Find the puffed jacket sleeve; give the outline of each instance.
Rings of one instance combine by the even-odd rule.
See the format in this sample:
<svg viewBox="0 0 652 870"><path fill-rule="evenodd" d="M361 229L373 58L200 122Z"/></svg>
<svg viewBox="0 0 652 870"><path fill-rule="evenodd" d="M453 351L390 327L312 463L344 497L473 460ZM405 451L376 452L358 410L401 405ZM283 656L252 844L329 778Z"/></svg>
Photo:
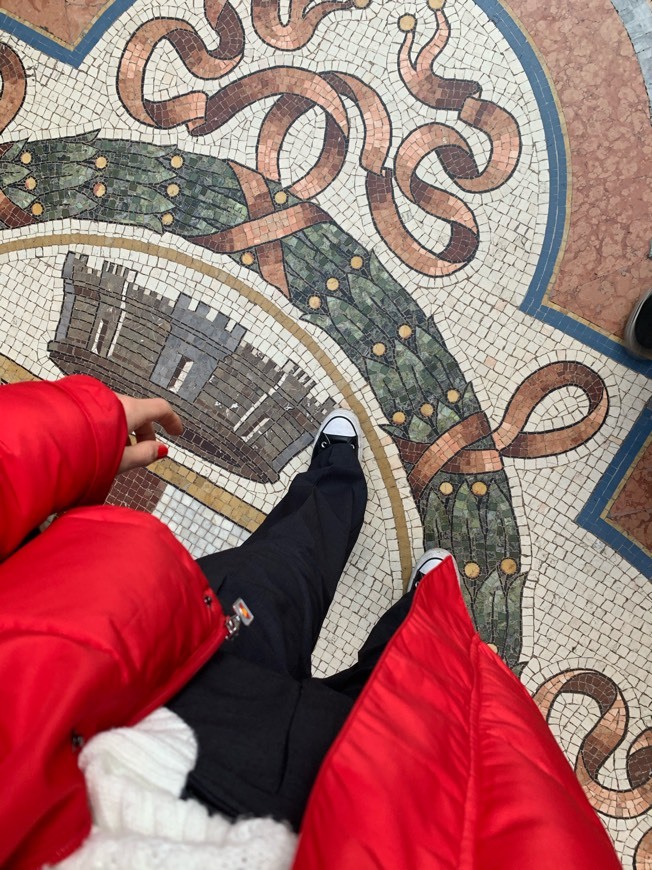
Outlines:
<svg viewBox="0 0 652 870"><path fill-rule="evenodd" d="M100 731L133 724L178 692L214 653L229 634L221 605L195 560L165 524L149 513L103 504L120 461L128 430L120 400L99 382L88 377L72 377L56 382L0 387L0 585L0 867L10 870L35 870L63 859L81 844L92 824L84 776L78 765L79 748ZM60 514L42 533L20 545L28 532L54 511Z"/></svg>
<svg viewBox="0 0 652 870"><path fill-rule="evenodd" d="M32 382L1 386L0 391L0 560L11 553L31 531L52 514L74 506L101 503L107 495L118 468L127 437L127 427L123 408L115 393L94 378L78 374L55 382Z"/></svg>

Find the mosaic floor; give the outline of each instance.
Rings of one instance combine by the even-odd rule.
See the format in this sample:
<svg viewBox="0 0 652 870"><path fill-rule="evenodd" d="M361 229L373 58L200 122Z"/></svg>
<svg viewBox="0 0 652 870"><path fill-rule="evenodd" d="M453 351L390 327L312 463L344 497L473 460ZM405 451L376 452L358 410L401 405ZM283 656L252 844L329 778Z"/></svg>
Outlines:
<svg viewBox="0 0 652 870"><path fill-rule="evenodd" d="M462 572L466 600L479 631L531 690L618 847L625 868L652 868L652 388L652 365L626 356L620 336L633 302L652 284L652 123L652 13L646 0L594 0L591 5L488 0L343 0L131 2L0 1L0 269L3 276L0 375L3 382L88 371L125 393L167 396L187 423L185 435L170 446L169 458L117 482L110 498L154 513L168 522L195 555L240 543L259 523L307 461L312 432L334 404L344 403L359 415L366 435L364 461L370 487L368 519L315 652L315 671L323 675L348 664L377 617L400 594L414 555L434 544L452 549Z"/></svg>

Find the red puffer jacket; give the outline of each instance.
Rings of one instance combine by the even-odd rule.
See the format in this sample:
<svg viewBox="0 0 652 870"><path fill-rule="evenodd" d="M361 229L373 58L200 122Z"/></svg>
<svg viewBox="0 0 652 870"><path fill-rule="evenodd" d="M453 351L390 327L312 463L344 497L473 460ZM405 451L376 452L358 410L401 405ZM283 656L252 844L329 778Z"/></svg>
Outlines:
<svg viewBox="0 0 652 870"><path fill-rule="evenodd" d="M189 554L162 523L147 514L98 504L105 499L119 464L127 433L123 409L113 392L91 378L78 375L55 383L32 383L0 387L0 558L0 697L0 867L22 870L62 859L80 844L91 828L84 779L76 760L81 743L101 730L135 722L171 697L214 652L225 637L222 609ZM50 515L71 508L38 537L16 550L25 536Z"/></svg>
<svg viewBox="0 0 652 870"><path fill-rule="evenodd" d="M621 867L608 835L587 800L571 768L526 689L475 633L460 591L452 557L424 578L416 591L410 613L386 649L321 768L306 810L294 870L427 870L616 870Z"/></svg>

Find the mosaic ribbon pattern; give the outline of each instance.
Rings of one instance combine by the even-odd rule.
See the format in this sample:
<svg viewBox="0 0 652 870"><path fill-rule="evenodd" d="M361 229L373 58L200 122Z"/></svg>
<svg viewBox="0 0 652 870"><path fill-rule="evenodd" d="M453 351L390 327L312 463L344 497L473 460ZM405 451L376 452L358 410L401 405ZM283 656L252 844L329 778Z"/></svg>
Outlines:
<svg viewBox="0 0 652 870"><path fill-rule="evenodd" d="M366 8L371 0L328 0L311 5L311 0L290 0L287 23L283 23L280 16L279 3L275 0L254 0L251 7L253 23L257 34L265 43L280 50L291 51L303 47L312 37L318 24L327 16L334 12L348 10L354 6L360 9Z"/></svg>
<svg viewBox="0 0 652 870"><path fill-rule="evenodd" d="M2 78L3 86L0 98L0 133L9 124L18 113L24 101L26 90L26 76L24 67L18 55L6 44L0 42L0 74Z"/></svg>
<svg viewBox="0 0 652 870"><path fill-rule="evenodd" d="M606 815L621 818L635 818L647 812L652 806L652 728L645 728L632 742L627 753L627 774L631 788L624 790L606 788L599 782L599 774L608 759L624 740L627 733L629 715L627 705L621 691L614 681L600 672L589 669L574 669L559 673L545 682L533 696L544 717L548 719L555 701L564 694L581 694L594 700L599 706L600 719L583 740L575 764L575 772L589 800L595 809ZM634 864L635 870L647 870L652 860L652 829L644 835L637 847Z"/></svg>
<svg viewBox="0 0 652 870"><path fill-rule="evenodd" d="M648 870L652 865L652 829L649 829L640 841L637 846L634 857L634 870Z"/></svg>
<svg viewBox="0 0 652 870"><path fill-rule="evenodd" d="M373 222L389 248L409 267L427 276L444 276L458 271L473 259L479 244L479 229L474 214L461 198L421 180L417 169L426 156L436 153L445 171L462 191L480 193L495 190L511 177L520 159L521 141L518 125L511 114L492 102L482 99L479 82L445 78L433 72L433 65L448 43L451 31L440 0L432 0L436 21L436 32L414 61L410 59L417 19L408 14L399 18L399 28L406 33L398 58L402 81L417 100L436 109L457 111L461 120L486 134L492 147L485 169L479 169L468 141L448 124L430 123L417 128L400 143L394 163L394 172L386 168L392 129L389 113L377 92L357 77L334 70L318 74L295 66L278 66L243 76L210 96L199 90L164 101L150 101L143 96L143 83L148 63L160 40L168 39L189 71L202 78L216 80L235 69L243 55L245 32L231 4L206 0L206 18L221 39L219 50L210 53L192 25L177 19L157 19L143 24L126 44L118 72L118 92L127 111L140 123L167 129L184 123L193 137L214 133L245 107L269 97L278 97L260 127L257 170L268 180L280 182L279 162L284 140L297 119L317 105L327 118L323 146L315 166L288 188L288 193L304 201L326 189L342 170L349 146L349 121L343 100L351 101L362 117L365 133L360 165L366 172L367 196ZM315 204L300 203L280 214L274 213L273 204L260 195L262 182L243 170L240 179L253 219L236 230L224 231L200 242L213 250L225 253L263 245L263 277L287 293L281 249L274 243L293 233L329 219ZM255 0L252 5L254 25L265 42L289 51L306 44L325 15L351 6L347 3L320 3L305 14L306 2L292 3L288 25L279 23L277 3ZM393 192L396 183L403 194L424 212L449 224L451 237L443 249L435 252L424 247L405 227Z"/></svg>

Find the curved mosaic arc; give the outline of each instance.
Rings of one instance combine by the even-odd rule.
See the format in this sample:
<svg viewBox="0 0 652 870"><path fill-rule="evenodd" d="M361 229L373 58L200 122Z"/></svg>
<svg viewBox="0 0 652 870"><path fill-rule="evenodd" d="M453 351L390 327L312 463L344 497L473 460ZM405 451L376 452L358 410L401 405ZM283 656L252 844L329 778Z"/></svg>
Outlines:
<svg viewBox="0 0 652 870"><path fill-rule="evenodd" d="M335 12L348 10L354 7L362 9L369 5L370 0L325 0L311 5L312 0L290 0L287 22L281 21L279 0L252 0L251 9L253 24L257 34L266 44L283 51L291 51L301 48L310 41L318 24L326 17Z"/></svg>
<svg viewBox="0 0 652 870"><path fill-rule="evenodd" d="M489 139L490 153L484 169L479 169L470 146L464 137L453 128L443 124L425 125L415 132L423 131L422 136L431 138L431 144L421 149L423 155L435 151L444 169L460 188L468 192L480 193L495 190L511 178L519 162L522 145L518 124L512 114L493 102L482 99L482 85L474 80L449 79L435 73L432 66L447 46L452 31L443 9L446 0L429 0L429 7L435 10L436 28L434 35L420 51L413 62L411 55L417 24L415 16L405 15L399 19L399 28L406 32L398 57L398 67L401 78L409 91L417 100L433 108L458 112L458 117L467 124L483 132ZM415 135L411 134L402 145Z"/></svg>
<svg viewBox="0 0 652 870"><path fill-rule="evenodd" d="M131 115L142 124L168 129L183 123L200 123L205 115L208 99L204 91L195 91L166 100L149 100L144 97L144 83L149 60L159 44L164 40L168 41L176 50L189 72L201 79L216 80L227 74L239 64L244 52L245 38L241 20L228 0L205 0L204 10L207 21L220 37L220 45L216 50L210 51L193 26L183 20L174 18L157 18L146 22L134 32L124 50L118 70L117 89L119 97Z"/></svg>
<svg viewBox="0 0 652 870"><path fill-rule="evenodd" d="M606 788L599 781L600 771L626 737L629 720L629 713L625 699L614 681L600 672L587 668L577 668L556 674L540 686L533 697L545 719L549 719L555 701L563 695L583 695L595 701L600 708L600 718L582 742L575 764L575 772L586 795L594 808L605 815L623 819L637 818L652 809L652 728L645 728L632 742L627 752L627 775L630 785L629 789ZM634 856L634 870L649 870L652 860L652 828L639 841Z"/></svg>
<svg viewBox="0 0 652 870"><path fill-rule="evenodd" d="M635 870L649 870L652 866L652 827L644 835L639 842L635 851L633 865Z"/></svg>
<svg viewBox="0 0 652 870"><path fill-rule="evenodd" d="M20 57L6 43L0 43L0 75L2 79L2 91L0 97L0 131L4 130L18 113L24 101L26 93L26 73Z"/></svg>
<svg viewBox="0 0 652 870"><path fill-rule="evenodd" d="M559 673L545 682L533 696L544 717L549 718L554 703L562 694L581 694L592 699L599 705L600 719L582 742L575 765L575 771L584 790L595 809L607 815L620 818L636 818L652 808L652 728L645 728L633 741L627 753L627 773L631 788L622 790L605 788L599 781L599 773L608 759L623 741L627 733L629 715L626 703L621 691L615 682L600 672L588 669L574 669Z"/></svg>
<svg viewBox="0 0 652 870"><path fill-rule="evenodd" d="M210 248L218 237L232 240L230 257L264 275L269 268L283 269L286 295L304 317L331 335L369 382L388 421L385 427L398 444L424 524L426 544L450 547L462 568L466 599L483 638L495 646L511 666L517 668L521 647L521 595L525 578L521 571L520 541L503 464L503 455L538 456L567 451L596 432L607 414L606 390L599 376L579 363L554 364L533 375L515 392L502 425L493 433L471 386L448 351L435 324L382 265L377 257L310 203L296 199L258 173L236 163L145 143L99 138L93 133L74 137L6 144L0 162L0 187L13 210L1 218L7 227L71 218L109 224L133 224L159 233L170 232ZM534 406L552 390L571 384L579 385L589 397L590 408L582 424L548 433L523 432Z"/></svg>
<svg viewBox="0 0 652 870"><path fill-rule="evenodd" d="M481 98L481 84L445 78L432 72L432 66L449 41L450 29L441 1L435 0L437 31L413 63L410 56L414 33L407 33L399 54L399 68L405 85L419 101L437 108L458 111L461 120L487 134L492 149L485 167L480 171L467 140L445 123L426 124L409 134L397 150L394 173L385 166L391 142L390 115L376 91L355 76L333 70L319 74L294 66L280 66L243 76L210 96L198 90L163 101L146 100L142 94L146 68L157 43L168 38L189 70L204 77L218 79L234 68L242 57L243 33L239 18L231 36L226 36L236 14L230 5L206 1L207 20L226 43L216 62L193 27L176 19L158 19L142 25L126 45L118 70L118 93L126 109L135 119L150 126L171 127L184 123L193 137L213 134L245 107L270 97L278 98L263 120L259 138L258 170L271 180L280 181L279 156L288 132L304 113L317 106L326 114L326 126L321 154L311 170L288 188L294 196L307 200L330 185L342 168L349 145L348 116L341 98L352 101L364 120L365 138L360 164L366 171L367 198L374 224L387 245L408 267L432 278L451 274L466 266L476 254L481 234L473 213L461 198L419 178L418 167L429 154L436 153L449 177L464 191L478 193L494 190L510 178L520 160L520 132L513 116L497 105ZM309 10L296 0L287 26L274 21L270 3L254 0L253 15L269 38L282 43L287 50L304 45L310 39L319 20L336 8L347 8L347 3L321 3ZM450 225L450 240L437 253L423 246L405 227L395 195L395 182L405 196L427 214ZM280 239L283 228L274 220L264 222L266 244ZM399 20L400 29L413 31L417 21L409 14ZM227 251L235 243L223 237L214 241L212 248Z"/></svg>
<svg viewBox="0 0 652 870"><path fill-rule="evenodd" d="M22 107L26 93L26 73L20 57L6 44L0 42L0 75L2 79L2 91L0 97L0 133L14 119ZM21 210L16 210L14 205L0 189L0 220L4 222L6 226L15 227L24 225ZM0 149L0 158L11 148L11 144L1 144Z"/></svg>
<svg viewBox="0 0 652 870"><path fill-rule="evenodd" d="M404 230L394 202L392 173L384 167L391 142L391 120L377 93L357 77L340 72L313 73L297 67L278 67L240 78L210 97L198 91L163 102L144 100L144 75L155 44L168 38L189 70L214 80L237 66L245 43L242 27L233 8L222 0L205 0L205 13L221 40L218 50L209 51L193 27L174 18L146 22L128 42L119 67L118 87L125 106L141 123L162 127L186 123L192 135L204 135L218 129L244 107L270 95L278 97L263 122L270 145L259 154L270 176L242 165L140 144L96 139L95 134L46 142L8 144L0 164L0 182L8 194L2 218L7 228L64 217L140 225L157 232L171 231L214 251L233 256L262 275L340 344L374 389L402 455L426 529L426 539L450 547L463 567L465 594L481 634L516 668L520 654L520 608L524 576L520 572L520 543L501 457L516 445L532 409L547 390L570 383L585 384L598 376L576 363L550 383L542 374L526 382L513 399L520 428L505 439L505 427L517 425L510 419L493 434L472 390L446 349L437 328L371 254L339 228L309 197L332 182L348 149L348 117L343 100L351 101L362 116L366 134L359 162L366 171L371 214L393 250L425 274L447 274L461 267L478 246L475 219L460 199L423 182L416 174L423 155L439 148L451 176L476 180L485 174L473 168L462 138L449 142L444 125L425 125L409 135L400 150L396 180L404 193L427 212L447 219L452 227L450 244L437 254L425 249ZM327 133L319 160L307 174L286 192L275 179L281 147L292 124L314 104L325 112ZM439 0L431 0L437 11L437 31L415 62L409 85L413 90L432 75L432 63L448 42L448 25ZM603 384L598 377L593 389L601 396L591 404L583 434L597 431L608 408ZM465 102L453 105L459 85L438 77L440 106L464 110ZM566 434L552 433L552 439L537 456L569 449L576 443ZM473 82L464 99L479 99L480 86Z"/></svg>

